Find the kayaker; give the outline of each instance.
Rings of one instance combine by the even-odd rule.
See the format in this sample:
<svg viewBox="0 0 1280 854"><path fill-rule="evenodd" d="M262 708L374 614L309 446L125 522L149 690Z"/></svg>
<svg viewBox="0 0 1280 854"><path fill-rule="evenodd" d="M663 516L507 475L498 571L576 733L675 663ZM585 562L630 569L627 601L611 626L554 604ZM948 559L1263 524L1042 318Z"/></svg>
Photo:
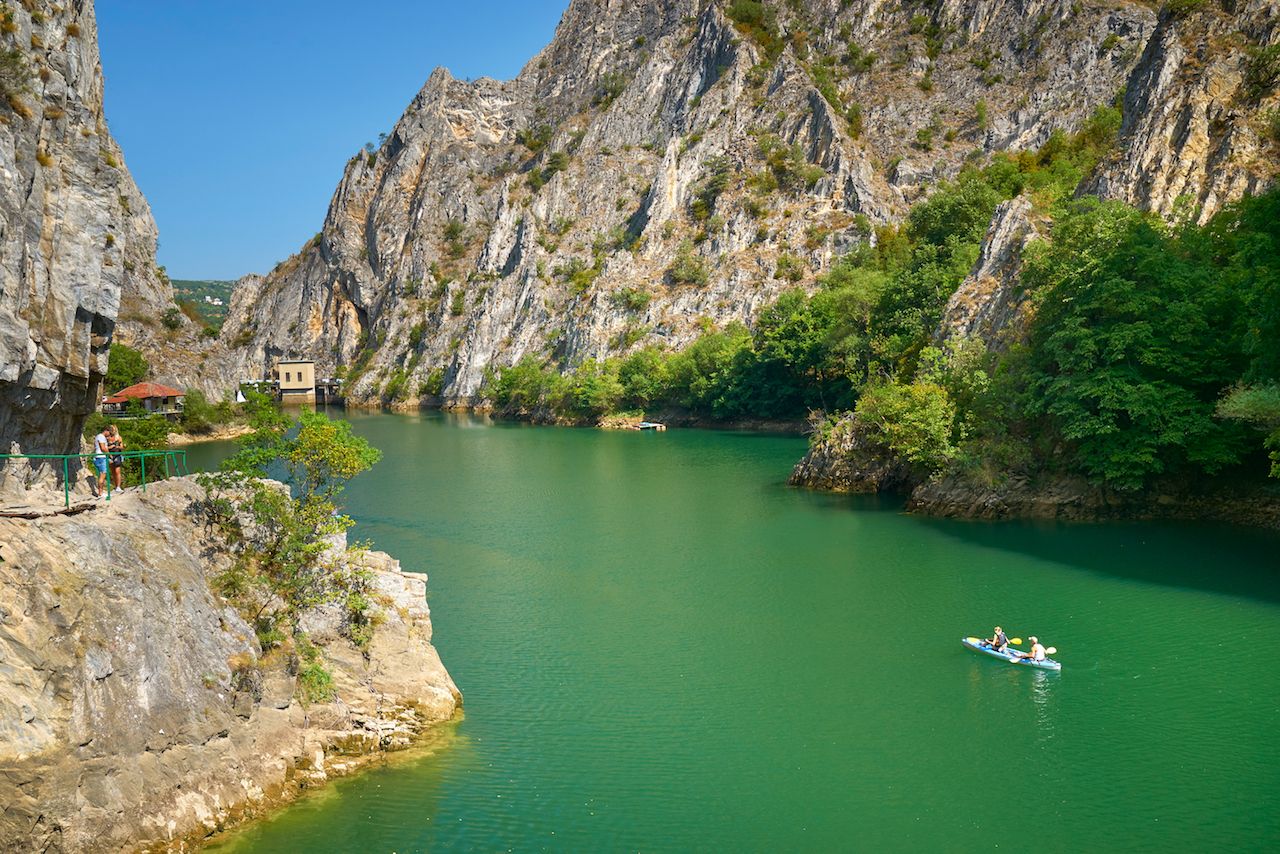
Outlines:
<svg viewBox="0 0 1280 854"><path fill-rule="evenodd" d="M1010 642L1000 626L995 626L994 629L993 637L984 641L994 649L999 652L1004 652Z"/></svg>
<svg viewBox="0 0 1280 854"><path fill-rule="evenodd" d="M1046 648L1039 643L1038 638L1032 635L1028 639L1031 644L1031 649L1029 653L1023 653L1016 650L1010 651L1019 658L1024 659L1030 659L1036 661L1044 661L1047 657Z"/></svg>
<svg viewBox="0 0 1280 854"><path fill-rule="evenodd" d="M1031 645L1030 657L1036 661L1042 661L1046 659L1047 655L1045 647L1041 645L1035 635L1029 638Z"/></svg>

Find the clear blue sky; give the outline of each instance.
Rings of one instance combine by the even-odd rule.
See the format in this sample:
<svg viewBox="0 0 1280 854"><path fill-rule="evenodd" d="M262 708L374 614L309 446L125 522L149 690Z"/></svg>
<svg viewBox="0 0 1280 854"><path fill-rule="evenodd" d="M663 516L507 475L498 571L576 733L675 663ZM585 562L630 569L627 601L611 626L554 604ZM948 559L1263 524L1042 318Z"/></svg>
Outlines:
<svg viewBox="0 0 1280 854"><path fill-rule="evenodd" d="M323 0L97 0L108 127L123 147L128 167L151 205L161 234L159 260L174 278L231 279L250 272L266 272L318 231L347 159L366 142L389 130L435 67L443 64L458 78L492 77L509 80L550 39L568 0L467 0L463 2L392 0L371 5Z"/></svg>

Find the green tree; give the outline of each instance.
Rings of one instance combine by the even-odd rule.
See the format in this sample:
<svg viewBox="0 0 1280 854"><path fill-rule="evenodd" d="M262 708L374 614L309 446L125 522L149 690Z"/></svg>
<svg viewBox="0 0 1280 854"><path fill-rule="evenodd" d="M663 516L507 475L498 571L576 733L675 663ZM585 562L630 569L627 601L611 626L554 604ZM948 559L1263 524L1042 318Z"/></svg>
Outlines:
<svg viewBox="0 0 1280 854"><path fill-rule="evenodd" d="M669 384L667 360L662 352L652 347L646 347L627 356L618 367L618 378L623 390L623 406L636 407L643 409L662 400L667 393Z"/></svg>
<svg viewBox="0 0 1280 854"><path fill-rule="evenodd" d="M924 470L934 471L946 465L957 454L952 438L956 410L942 386L927 381L906 384L890 383L869 388L859 400L855 409L855 421L864 432L896 457Z"/></svg>
<svg viewBox="0 0 1280 854"><path fill-rule="evenodd" d="M1280 383L1257 386L1239 386L1231 390L1219 403L1216 411L1220 417L1237 420L1248 424L1265 433L1264 445L1268 450L1271 463L1270 477L1280 478Z"/></svg>
<svg viewBox="0 0 1280 854"><path fill-rule="evenodd" d="M1218 392L1241 374L1244 364L1239 348L1240 294L1225 286L1221 276L1177 241L1158 221L1122 204L1088 200L1076 204L1054 225L1052 241L1032 249L1024 267L1023 281L1037 292L1038 313L1031 333L1031 414L1047 416L1070 447L1077 466L1092 477L1119 488L1138 489L1153 475L1185 468L1213 472L1237 459L1239 433L1213 418Z"/></svg>
<svg viewBox="0 0 1280 854"><path fill-rule="evenodd" d="M616 411L625 391L619 379L617 363L611 361L599 362L594 359L589 359L573 373L567 389L568 408L580 417L596 418Z"/></svg>
<svg viewBox="0 0 1280 854"><path fill-rule="evenodd" d="M111 394L142 381L149 374L149 364L141 352L122 344L112 343L109 350L108 361L108 369L104 382L105 387Z"/></svg>
<svg viewBox="0 0 1280 854"><path fill-rule="evenodd" d="M233 601L254 625L264 649L285 642L288 634L299 635L298 618L308 609L328 602L349 602L367 580L367 574L355 567L352 550L335 549L335 538L347 531L353 522L340 512L338 499L348 480L372 466L381 455L363 439L352 434L349 423L331 421L321 413L304 413L288 432L282 418L262 417L259 429L242 445L242 451L225 461L220 471L198 476L206 491L205 506L211 523L223 533L232 564L216 579L220 591ZM284 485L265 479L269 472L283 472ZM363 608L354 625L369 618ZM354 623L348 613L348 629Z"/></svg>

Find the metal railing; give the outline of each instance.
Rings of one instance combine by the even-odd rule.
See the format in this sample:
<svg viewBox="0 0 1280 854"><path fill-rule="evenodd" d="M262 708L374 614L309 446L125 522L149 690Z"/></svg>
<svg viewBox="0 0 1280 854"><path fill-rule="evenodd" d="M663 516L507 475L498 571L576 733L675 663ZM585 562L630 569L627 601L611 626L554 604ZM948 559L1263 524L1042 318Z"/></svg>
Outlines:
<svg viewBox="0 0 1280 854"><path fill-rule="evenodd" d="M107 499L110 500L112 489L111 463L114 457L120 459L122 464L129 460L138 460L140 467L141 488L145 493L147 482L147 460L153 460L153 472L158 471L154 461L158 459L164 473L163 478L190 474L185 449L147 449L143 450L123 451L106 455L108 462L108 472L106 478ZM70 508L70 461L80 459L90 460L99 454L91 453L73 454L0 454L0 462L15 459L40 460L61 460L63 472L64 506ZM93 465L87 463L86 468L93 472L96 479L97 471Z"/></svg>

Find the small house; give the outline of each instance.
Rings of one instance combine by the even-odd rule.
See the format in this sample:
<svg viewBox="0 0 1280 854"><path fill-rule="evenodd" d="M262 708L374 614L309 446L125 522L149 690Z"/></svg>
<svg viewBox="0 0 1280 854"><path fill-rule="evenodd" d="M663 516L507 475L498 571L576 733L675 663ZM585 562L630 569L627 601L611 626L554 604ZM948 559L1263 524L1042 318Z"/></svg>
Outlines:
<svg viewBox="0 0 1280 854"><path fill-rule="evenodd" d="M316 403L316 386L314 360L281 360L276 364L275 377L281 401L285 403Z"/></svg>
<svg viewBox="0 0 1280 854"><path fill-rule="evenodd" d="M112 395L103 398L101 409L104 414L121 415L127 411L130 401L137 401L148 414L176 415L182 413L185 396L183 391L154 382L141 382L121 390Z"/></svg>

